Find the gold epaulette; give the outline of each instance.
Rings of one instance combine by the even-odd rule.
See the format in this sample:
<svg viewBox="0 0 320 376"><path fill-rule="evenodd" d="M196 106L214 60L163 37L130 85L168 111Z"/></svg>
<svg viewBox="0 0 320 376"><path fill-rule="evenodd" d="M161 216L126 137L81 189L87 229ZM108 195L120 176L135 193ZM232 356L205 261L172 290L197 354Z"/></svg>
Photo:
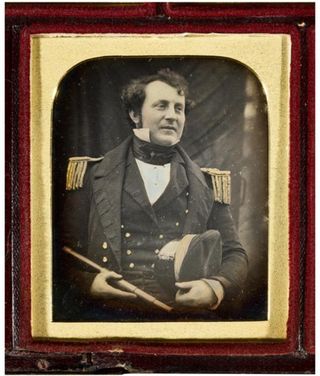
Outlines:
<svg viewBox="0 0 320 376"><path fill-rule="evenodd" d="M87 166L88 162L97 162L103 159L103 157L93 158L85 156L81 157L73 157L69 158L66 177L66 190L75 190L81 188L82 188L83 184L84 177L87 169Z"/></svg>
<svg viewBox="0 0 320 376"><path fill-rule="evenodd" d="M231 203L231 180L230 171L222 171L216 168L201 168L201 171L210 175L212 180L213 192L214 197L212 198L216 201L220 203L229 204Z"/></svg>

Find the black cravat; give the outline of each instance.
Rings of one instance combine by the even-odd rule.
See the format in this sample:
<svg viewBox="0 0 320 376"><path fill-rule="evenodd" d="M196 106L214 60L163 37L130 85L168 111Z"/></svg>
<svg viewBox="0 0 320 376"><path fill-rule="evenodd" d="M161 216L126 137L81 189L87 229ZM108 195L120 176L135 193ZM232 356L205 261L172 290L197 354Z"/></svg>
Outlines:
<svg viewBox="0 0 320 376"><path fill-rule="evenodd" d="M133 139L133 151L134 157L144 162L157 165L163 165L171 162L172 159L176 152L176 145L168 146L159 145L144 141L134 136Z"/></svg>

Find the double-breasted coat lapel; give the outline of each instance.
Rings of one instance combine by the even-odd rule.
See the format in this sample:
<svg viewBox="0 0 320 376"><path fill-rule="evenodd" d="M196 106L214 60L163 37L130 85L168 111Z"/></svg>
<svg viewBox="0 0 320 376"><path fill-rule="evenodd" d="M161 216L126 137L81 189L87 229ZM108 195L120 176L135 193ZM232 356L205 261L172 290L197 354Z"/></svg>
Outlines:
<svg viewBox="0 0 320 376"><path fill-rule="evenodd" d="M189 182L188 211L185 222L183 233L185 234L202 232L206 230L206 226L213 206L213 198L212 193L208 186L199 166L194 163L180 146L177 146L179 152L185 163L187 178Z"/></svg>
<svg viewBox="0 0 320 376"><path fill-rule="evenodd" d="M132 139L130 136L122 143L119 146L107 153L94 172L93 177L93 194L97 210L99 214L104 233L111 248L118 262L119 266L121 265L121 197L128 149Z"/></svg>

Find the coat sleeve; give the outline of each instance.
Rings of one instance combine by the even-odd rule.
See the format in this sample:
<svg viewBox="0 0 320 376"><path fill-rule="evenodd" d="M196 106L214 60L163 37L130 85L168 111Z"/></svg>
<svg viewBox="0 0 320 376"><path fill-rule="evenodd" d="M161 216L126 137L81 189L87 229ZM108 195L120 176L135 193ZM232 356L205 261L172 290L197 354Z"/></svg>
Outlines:
<svg viewBox="0 0 320 376"><path fill-rule="evenodd" d="M90 177L86 175L83 188L66 192L66 196L64 208L61 221L61 246L67 246L86 257L88 246L88 223L90 208ZM92 282L96 275L96 271L88 267L83 263L79 261L72 256L67 254L61 250L59 258L59 274L64 281L66 286L66 293L88 296Z"/></svg>
<svg viewBox="0 0 320 376"><path fill-rule="evenodd" d="M209 219L208 228L215 229L220 232L222 241L222 259L220 272L211 278L220 281L224 288L225 292L225 299L231 299L237 295L242 291L247 276L248 264L248 258L246 253L241 244L236 230L234 224L229 205L217 203L215 202Z"/></svg>

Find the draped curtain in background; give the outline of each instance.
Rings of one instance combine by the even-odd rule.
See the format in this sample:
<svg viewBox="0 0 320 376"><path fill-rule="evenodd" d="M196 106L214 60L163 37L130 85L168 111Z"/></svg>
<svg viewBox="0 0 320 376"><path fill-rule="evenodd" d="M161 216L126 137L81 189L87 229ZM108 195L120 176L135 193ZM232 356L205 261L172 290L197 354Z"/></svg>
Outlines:
<svg viewBox="0 0 320 376"><path fill-rule="evenodd" d="M216 167L223 170L230 170L232 178L232 211L241 240L248 253L250 266L247 286L242 304L238 306L232 319L257 320L265 319L267 314L268 208L268 128L267 105L261 84L252 72L245 66L233 60L220 58L106 58L102 57L80 63L66 74L59 86L53 108L52 136L53 144L53 218L54 250L59 249L59 217L63 207L67 161L70 156L101 156L119 144L132 132L120 102L121 89L130 79L153 73L162 68L171 68L184 76L190 84L190 97L197 103L187 116L185 129L181 144L192 159L202 167Z"/></svg>

